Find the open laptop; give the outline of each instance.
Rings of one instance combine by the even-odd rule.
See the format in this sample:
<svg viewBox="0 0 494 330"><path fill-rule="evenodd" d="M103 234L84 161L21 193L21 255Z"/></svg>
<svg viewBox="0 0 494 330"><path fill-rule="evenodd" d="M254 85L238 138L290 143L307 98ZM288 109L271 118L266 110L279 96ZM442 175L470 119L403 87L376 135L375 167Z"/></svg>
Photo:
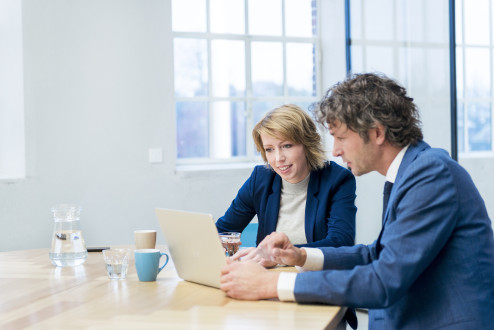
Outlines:
<svg viewBox="0 0 494 330"><path fill-rule="evenodd" d="M169 249L169 252L174 264L179 277L185 280L201 284L218 288L220 287L220 273L221 269L226 263L225 251L220 241L213 217L209 214L157 208L155 211L162 231Z"/></svg>

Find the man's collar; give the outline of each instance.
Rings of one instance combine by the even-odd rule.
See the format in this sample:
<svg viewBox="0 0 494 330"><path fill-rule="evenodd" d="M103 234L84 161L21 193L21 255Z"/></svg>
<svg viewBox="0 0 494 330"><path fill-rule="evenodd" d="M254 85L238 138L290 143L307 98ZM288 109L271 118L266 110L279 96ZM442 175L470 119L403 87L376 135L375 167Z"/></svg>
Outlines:
<svg viewBox="0 0 494 330"><path fill-rule="evenodd" d="M408 149L408 145L402 149L401 150L396 156L390 165L387 171L386 176L386 181L393 183L395 182L398 172L400 166L407 149Z"/></svg>

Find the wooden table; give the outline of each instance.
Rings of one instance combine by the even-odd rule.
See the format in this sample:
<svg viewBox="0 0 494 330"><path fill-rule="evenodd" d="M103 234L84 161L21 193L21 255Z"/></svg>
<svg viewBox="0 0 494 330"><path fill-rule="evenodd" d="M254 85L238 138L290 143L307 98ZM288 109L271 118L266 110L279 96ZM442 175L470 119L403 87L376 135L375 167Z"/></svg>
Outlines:
<svg viewBox="0 0 494 330"><path fill-rule="evenodd" d="M337 306L315 305L303 305L275 300L251 301L242 301L229 298L220 290L184 281L178 278L172 260L159 275L156 282L138 282L132 255L126 280L108 280L101 252L90 252L86 262L82 266L61 268L51 265L48 255L48 249L40 249L11 252L0 252L0 329L175 329L333 329L340 325L345 309Z"/></svg>

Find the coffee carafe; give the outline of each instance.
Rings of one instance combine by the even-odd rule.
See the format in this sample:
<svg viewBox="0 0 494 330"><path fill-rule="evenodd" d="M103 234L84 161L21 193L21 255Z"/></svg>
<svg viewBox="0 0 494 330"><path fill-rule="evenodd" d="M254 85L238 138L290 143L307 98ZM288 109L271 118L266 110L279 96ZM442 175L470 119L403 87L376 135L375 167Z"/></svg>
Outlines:
<svg viewBox="0 0 494 330"><path fill-rule="evenodd" d="M54 220L54 227L50 252L49 253L49 257L53 265L62 267L69 266L75 266L85 263L88 254L80 227L80 214L82 209L81 206L70 204L60 204L53 207L52 209Z"/></svg>

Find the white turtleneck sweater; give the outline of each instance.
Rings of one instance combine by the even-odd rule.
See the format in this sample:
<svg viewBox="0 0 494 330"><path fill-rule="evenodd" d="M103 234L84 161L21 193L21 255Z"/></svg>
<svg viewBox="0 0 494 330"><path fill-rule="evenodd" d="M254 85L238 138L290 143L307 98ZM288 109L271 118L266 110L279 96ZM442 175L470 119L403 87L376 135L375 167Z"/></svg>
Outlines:
<svg viewBox="0 0 494 330"><path fill-rule="evenodd" d="M289 181L282 180L282 185L280 203L280 207L276 231L285 233L293 244L306 244L307 242L305 231L305 213L307 192L310 175L310 173L305 179L298 183L294 184L287 182Z"/></svg>

